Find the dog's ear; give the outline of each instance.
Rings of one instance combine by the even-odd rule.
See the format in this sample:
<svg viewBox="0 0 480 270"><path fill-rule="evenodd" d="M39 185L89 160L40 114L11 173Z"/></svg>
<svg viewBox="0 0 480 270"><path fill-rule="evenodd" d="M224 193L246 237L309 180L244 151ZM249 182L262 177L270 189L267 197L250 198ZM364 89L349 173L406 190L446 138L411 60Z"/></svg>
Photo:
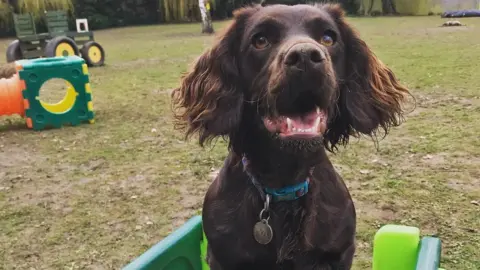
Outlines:
<svg viewBox="0 0 480 270"><path fill-rule="evenodd" d="M343 42L346 68L345 79L341 83L336 111L333 115L325 138L333 147L338 143L347 143L350 135L366 134L374 137L379 129L383 130L386 136L390 127L400 125L404 113L402 105L409 94L408 89L399 82L392 71L378 59L358 34L345 20L342 8L338 5L326 5L322 6L334 19L341 33L341 38Z"/></svg>
<svg viewBox="0 0 480 270"><path fill-rule="evenodd" d="M243 110L243 90L237 62L239 55L239 47L247 19L251 15L260 7L254 6L237 10L234 14L234 21L219 37L211 48L202 54L194 64L193 69L182 78L181 86L172 92L172 103L177 127L186 128L186 134L187 138L195 133L199 133L199 142L202 146L218 136L227 136L236 131L240 122Z"/></svg>

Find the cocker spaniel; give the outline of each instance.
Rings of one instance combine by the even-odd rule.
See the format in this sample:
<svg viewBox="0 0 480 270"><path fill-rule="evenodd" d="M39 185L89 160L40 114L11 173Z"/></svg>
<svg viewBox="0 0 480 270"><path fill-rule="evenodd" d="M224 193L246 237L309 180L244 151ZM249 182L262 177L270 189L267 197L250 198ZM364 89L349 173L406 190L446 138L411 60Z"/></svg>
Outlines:
<svg viewBox="0 0 480 270"><path fill-rule="evenodd" d="M220 172L207 191L203 207L203 226L208 242L208 262L212 270L299 269L351 269L355 246L356 214L351 197L343 181L329 160L327 152L347 144L350 136L362 134L373 136L381 129L386 134L390 127L400 125L404 111L402 105L409 92L396 78L393 72L376 57L354 29L345 21L344 12L339 5L322 4L318 5L294 5L249 6L236 11L232 22L211 48L201 55L190 72L183 77L181 86L173 91L172 98L177 124L186 129L186 137L197 134L201 146L220 136L229 140L229 153Z"/></svg>

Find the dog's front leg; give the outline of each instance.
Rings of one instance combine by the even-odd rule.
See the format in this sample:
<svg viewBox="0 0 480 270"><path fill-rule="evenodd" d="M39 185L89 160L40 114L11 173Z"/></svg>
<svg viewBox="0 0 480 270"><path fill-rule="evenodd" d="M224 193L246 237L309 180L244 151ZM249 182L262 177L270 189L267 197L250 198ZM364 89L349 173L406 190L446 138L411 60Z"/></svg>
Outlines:
<svg viewBox="0 0 480 270"><path fill-rule="evenodd" d="M209 265L210 270L224 270L220 264L215 258L209 246L207 248L207 256L206 260L208 265Z"/></svg>

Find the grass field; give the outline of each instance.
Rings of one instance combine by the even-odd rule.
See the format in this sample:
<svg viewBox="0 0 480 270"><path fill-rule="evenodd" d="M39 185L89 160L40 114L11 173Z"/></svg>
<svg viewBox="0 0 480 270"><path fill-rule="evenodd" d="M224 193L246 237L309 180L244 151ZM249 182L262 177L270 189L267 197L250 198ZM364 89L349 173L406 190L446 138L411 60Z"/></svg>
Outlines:
<svg viewBox="0 0 480 270"><path fill-rule="evenodd" d="M210 182L212 172L219 168L226 153L225 143L220 141L213 147L201 149L194 140L185 143L181 134L173 130L169 95L192 60L211 44L212 37L200 35L200 24L187 24L116 29L96 32L96 39L106 48L108 66L90 69L96 115L96 124L37 132L25 129L23 119L13 117L0 119L0 269L118 269L142 253L200 210L204 193ZM369 45L412 91L417 101L417 108L407 116L405 123L380 142L378 151L367 137L353 142L331 158L347 183L356 203L358 222L358 248L354 269L370 269L373 234L383 224L392 223L419 226L424 234L437 235L443 240L442 265L449 270L480 269L480 61L480 19L461 19L468 27L439 28L443 20L436 17L409 17L405 18L359 18L351 19ZM0 56L3 60L8 40L0 40ZM226 24L217 22L213 25L218 29Z"/></svg>

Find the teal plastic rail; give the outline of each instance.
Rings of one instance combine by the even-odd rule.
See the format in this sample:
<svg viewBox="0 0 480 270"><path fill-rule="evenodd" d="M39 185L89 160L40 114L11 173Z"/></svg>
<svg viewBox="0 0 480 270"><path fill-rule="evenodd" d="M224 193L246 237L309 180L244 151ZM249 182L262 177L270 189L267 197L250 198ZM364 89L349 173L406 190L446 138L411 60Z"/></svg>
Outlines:
<svg viewBox="0 0 480 270"><path fill-rule="evenodd" d="M420 238L420 230L414 227L399 225L385 225L377 231L374 240L373 263L373 270L441 270L440 266L441 242L439 238L425 236L427 237ZM205 260L207 243L203 233L201 216L195 216L178 229L123 268L123 270L209 270Z"/></svg>

